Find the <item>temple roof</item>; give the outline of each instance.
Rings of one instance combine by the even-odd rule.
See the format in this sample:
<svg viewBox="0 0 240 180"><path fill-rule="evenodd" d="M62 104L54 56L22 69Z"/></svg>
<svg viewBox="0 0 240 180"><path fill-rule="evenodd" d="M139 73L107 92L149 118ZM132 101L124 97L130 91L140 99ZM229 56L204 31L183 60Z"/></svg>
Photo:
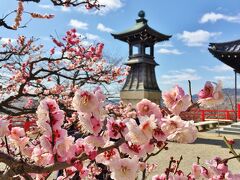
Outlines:
<svg viewBox="0 0 240 180"><path fill-rule="evenodd" d="M240 73L240 40L235 40L237 41L232 41L220 43L210 43L209 46L208 50L212 53L214 57L215 57L227 65L231 67L239 73Z"/></svg>
<svg viewBox="0 0 240 180"><path fill-rule="evenodd" d="M118 33L112 33L112 36L116 39L126 42L143 41L149 41L154 43L166 40L170 40L168 39L172 37L170 35L166 35L159 32L148 26L147 21L144 17L145 17L145 13L144 11L140 11L138 15L139 17L140 18L136 20L136 24L128 29L122 32Z"/></svg>
<svg viewBox="0 0 240 180"><path fill-rule="evenodd" d="M240 40L234 40L236 41L232 41L220 43L210 43L210 45L209 46L217 51L221 51L223 53L239 53L240 55Z"/></svg>

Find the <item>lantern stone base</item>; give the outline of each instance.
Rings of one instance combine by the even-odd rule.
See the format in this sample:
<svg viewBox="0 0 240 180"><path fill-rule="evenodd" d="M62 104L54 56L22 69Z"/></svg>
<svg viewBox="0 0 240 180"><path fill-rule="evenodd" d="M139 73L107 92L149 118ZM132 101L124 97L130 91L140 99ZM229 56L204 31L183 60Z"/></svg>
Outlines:
<svg viewBox="0 0 240 180"><path fill-rule="evenodd" d="M134 106L140 101L145 98L159 105L161 104L161 91L148 91L144 90L140 91L127 91L125 90L120 92L120 96L121 100L125 103L130 103Z"/></svg>

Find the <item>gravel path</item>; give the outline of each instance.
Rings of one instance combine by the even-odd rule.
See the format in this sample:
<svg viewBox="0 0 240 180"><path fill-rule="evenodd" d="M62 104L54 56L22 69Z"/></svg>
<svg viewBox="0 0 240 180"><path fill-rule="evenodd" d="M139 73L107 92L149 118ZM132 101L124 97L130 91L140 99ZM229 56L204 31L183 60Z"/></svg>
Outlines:
<svg viewBox="0 0 240 180"><path fill-rule="evenodd" d="M231 153L230 155L228 149L223 141L223 136L219 137L218 134L212 133L202 132L198 134L198 139L192 144L182 144L174 143L170 142L168 146L169 150L161 152L158 156L152 157L151 162L157 162L158 164L158 168L151 174L155 175L159 172L164 172L169 163L169 160L172 155L175 159L179 159L179 158L182 154L183 158L183 159L180 165L180 169L184 171L185 173L189 173L191 171L191 167L192 163L197 161L197 156L201 157L200 162L204 164L205 160L209 160L216 156L218 156L224 158L231 157ZM233 172L240 172L240 163L235 159L234 159L229 162L229 167L232 171ZM235 149L239 154L240 152L240 136L236 135L223 135L229 138L234 139L235 141L235 146L234 144Z"/></svg>

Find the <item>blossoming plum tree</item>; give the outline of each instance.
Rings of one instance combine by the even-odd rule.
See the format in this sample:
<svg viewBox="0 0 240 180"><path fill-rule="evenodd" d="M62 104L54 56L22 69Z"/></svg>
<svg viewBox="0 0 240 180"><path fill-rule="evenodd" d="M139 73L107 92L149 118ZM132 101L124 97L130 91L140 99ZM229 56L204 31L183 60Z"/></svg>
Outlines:
<svg viewBox="0 0 240 180"><path fill-rule="evenodd" d="M54 15L52 14L41 14L34 12L30 12L24 11L24 2L31 2L38 3L42 0L18 0L18 4L17 9L10 12L0 19L0 27L4 27L4 28L12 30L16 30L19 28L25 28L27 24L22 25L22 20L23 14L29 15L31 18L38 19L36 18L45 19L50 19L54 18ZM84 5L86 9L98 9L105 5L100 5L98 2L98 0L50 0L51 3L55 6L71 7L80 6ZM11 25L10 24L6 22L7 18L12 14L16 14L15 16L14 23L15 24Z"/></svg>
<svg viewBox="0 0 240 180"><path fill-rule="evenodd" d="M180 113L187 110L193 106L190 95L186 95L182 87L176 86L170 91L162 94L166 108L162 109L156 104L146 99L141 100L134 108L131 104L125 104L121 102L117 104L106 104L104 95L99 85L115 82L122 82L128 71L128 67L114 67L103 58L103 44L99 43L88 47L83 47L81 38L75 29L70 29L62 39L52 37L53 47L46 52L43 45L37 45L34 38L28 39L21 35L16 42L9 41L1 44L0 59L0 73L1 79L0 84L0 161L5 166L0 173L0 179L20 178L25 179L47 179L55 171L59 171L57 179L100 179L133 180L137 178L145 179L157 165L147 162L150 158L167 149L168 141L174 141L180 143L193 143L197 137L197 130L192 121L185 121L180 118ZM197 163L193 164L192 173L186 174L178 168L182 158L178 160L171 158L169 165L164 173L152 177L153 180L175 179L237 179L240 175L231 173L227 166L228 160L240 157L232 148L232 141L225 140L234 156L228 159L215 158L207 162L206 167ZM220 83L214 86L211 82L207 82L204 88L200 91L198 104L206 106L220 103L223 99ZM82 4L86 4L89 8L98 7L97 1L57 0L51 0L54 5L74 6ZM36 122L36 128L35 133L14 125L14 120L21 117ZM18 29L23 11L22 2L27 1L39 2L41 0L20 0L17 12L16 24L11 29ZM92 84L97 87L92 91L82 87L86 84ZM43 18L51 17L35 14L31 14L32 17Z"/></svg>
<svg viewBox="0 0 240 180"><path fill-rule="evenodd" d="M192 121L184 121L178 116L180 112L187 109L191 104L189 96L184 93L183 89L177 86L171 91L163 95L164 101L172 114L163 116L160 107L146 99L141 100L134 109L130 104L126 105L122 103L115 105L108 104L104 106L105 97L99 87L92 92L82 89L82 84L102 82L109 83L120 78L126 73L126 69L113 68L107 71L102 70L107 67L102 60L102 44L98 44L96 48L92 47L82 52L81 42L75 30L69 30L61 42L53 38L56 48L60 48L62 53L59 58L54 57L55 50L50 50L49 58L41 57L34 54L40 51L39 46L34 46L31 41L25 42L25 37L20 37L15 46L10 42L3 44L3 48L11 49L11 53L4 50L1 70L8 73L6 84L2 84L2 112L9 115L1 116L1 142L0 160L8 167L1 173L1 178L6 179L12 177L23 177L27 179L46 179L53 171L63 170L58 179L82 178L99 179L134 179L138 176L138 172L142 170L142 179L145 179L148 174L156 166L147 162L151 158L167 148L167 140L182 143L191 143L195 141L197 131ZM155 175L153 179L195 178L202 177L213 177L217 176L232 177L238 176L227 169L227 162L218 158L213 160L208 169L197 164L193 164L193 172L187 176L177 168L169 168L161 175ZM12 127L9 120L15 115L27 115L32 119L36 119L37 135L31 134L20 127ZM37 98L41 101L36 111L29 102L23 107L15 107L13 102L20 98ZM217 87L210 95L201 97L201 100L212 98L219 102L219 96L213 96L217 93L221 95L221 89ZM75 126L75 133L69 133L68 126ZM30 57L14 60L10 56L21 56ZM81 73L73 79L68 72ZM25 44L27 48L19 51ZM87 78L81 72L88 73ZM66 85L62 79L68 80ZM97 67L99 62L100 63L100 71ZM177 161L171 159L171 164ZM57 77L56 82L53 77ZM201 95L206 88L201 91Z"/></svg>

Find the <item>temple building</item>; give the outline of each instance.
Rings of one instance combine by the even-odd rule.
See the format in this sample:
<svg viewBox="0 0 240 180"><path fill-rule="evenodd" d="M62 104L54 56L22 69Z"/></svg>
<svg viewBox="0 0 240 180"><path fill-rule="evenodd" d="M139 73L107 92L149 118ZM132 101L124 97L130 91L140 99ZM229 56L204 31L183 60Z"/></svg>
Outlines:
<svg viewBox="0 0 240 180"><path fill-rule="evenodd" d="M131 103L134 105L142 99L145 98L150 100L155 103L160 104L161 96L161 91L158 86L156 79L155 68L158 64L154 61L154 44L163 41L168 40L171 36L163 34L155 30L148 25L148 21L145 17L145 11L140 11L138 15L140 17L136 20L136 24L132 27L125 31L120 33L116 33L112 34L113 38L120 40L129 44L129 58L126 64L131 67L131 69L123 87L120 93L120 97L123 102L127 103Z"/></svg>
<svg viewBox="0 0 240 180"><path fill-rule="evenodd" d="M235 73L235 115L235 121L237 121L237 114L238 110L237 103L237 73L240 73L240 40L235 40L237 41L232 41L220 43L210 43L208 49L212 55L225 64L233 68L233 69Z"/></svg>
<svg viewBox="0 0 240 180"><path fill-rule="evenodd" d="M210 43L209 46L209 50L213 55L214 56L222 62L227 65L231 67L236 71L239 73L240 71L240 62L239 64L240 56L240 40L235 40L237 41L233 41L221 43Z"/></svg>

